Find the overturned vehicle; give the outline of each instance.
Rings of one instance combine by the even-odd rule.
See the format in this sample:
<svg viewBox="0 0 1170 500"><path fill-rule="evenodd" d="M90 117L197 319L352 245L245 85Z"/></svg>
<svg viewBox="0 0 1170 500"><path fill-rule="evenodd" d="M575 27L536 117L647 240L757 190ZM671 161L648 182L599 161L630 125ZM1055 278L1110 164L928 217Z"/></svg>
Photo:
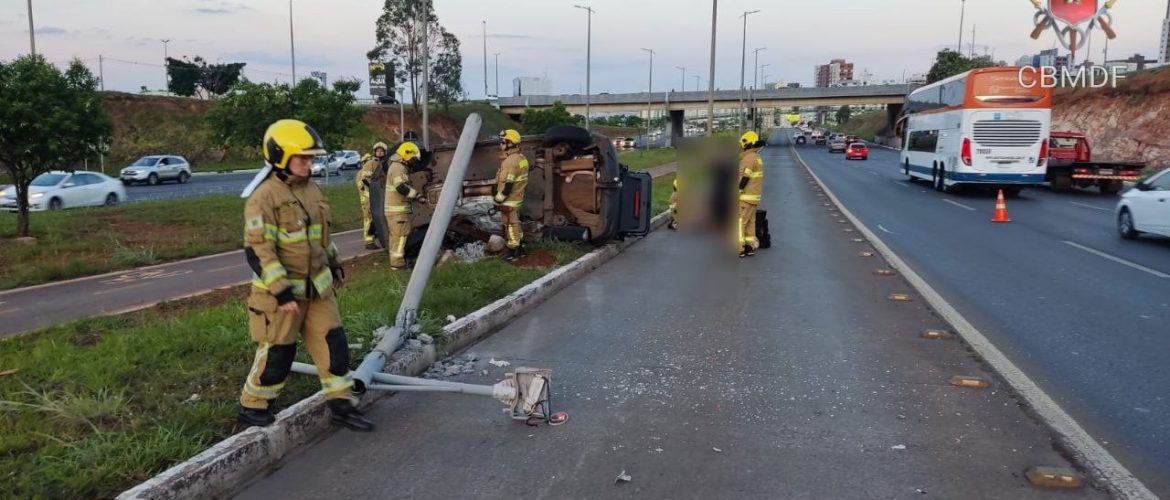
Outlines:
<svg viewBox="0 0 1170 500"><path fill-rule="evenodd" d="M519 150L529 161L529 179L520 215L526 235L541 235L551 238L600 244L629 237L646 235L650 229L651 176L643 172L632 172L618 161L617 153L609 139L574 126L555 126L542 135L523 137ZM464 179L462 193L450 222L444 248L474 241L487 241L492 234L500 234L500 216L492 199L496 185L496 176L501 160L498 139L477 141ZM427 200L423 203L416 203L411 218L413 230L408 240L406 251L408 258L416 257L445 181L455 150L455 144L437 146L423 152L421 166L410 172L411 183ZM375 216L373 229L383 248L387 247L387 232L382 214L385 183L385 172L377 172L371 182L371 210Z"/></svg>

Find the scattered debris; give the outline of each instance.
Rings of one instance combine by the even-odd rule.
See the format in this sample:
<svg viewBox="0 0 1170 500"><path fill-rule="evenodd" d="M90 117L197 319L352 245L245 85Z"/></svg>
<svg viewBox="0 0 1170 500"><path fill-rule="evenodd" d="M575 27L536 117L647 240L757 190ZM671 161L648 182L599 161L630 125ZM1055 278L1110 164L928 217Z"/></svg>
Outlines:
<svg viewBox="0 0 1170 500"><path fill-rule="evenodd" d="M919 488L915 488L915 491L919 493L924 495L927 494L927 491Z"/></svg>
<svg viewBox="0 0 1170 500"><path fill-rule="evenodd" d="M199 395L200 394L193 394L182 403L187 404L192 404L197 402L201 399Z"/></svg>
<svg viewBox="0 0 1170 500"><path fill-rule="evenodd" d="M455 250L454 255L462 262L468 263L477 261L485 257L487 248L485 243L481 241L476 241L457 247Z"/></svg>
<svg viewBox="0 0 1170 500"><path fill-rule="evenodd" d="M493 358L489 361L489 365L490 364L497 367L505 367L510 365L512 363L505 361L501 360L497 360Z"/></svg>
<svg viewBox="0 0 1170 500"><path fill-rule="evenodd" d="M5 377L13 375L18 373L20 369L8 369L10 370L0 371L0 377Z"/></svg>
<svg viewBox="0 0 1170 500"><path fill-rule="evenodd" d="M393 331L389 326L381 326L373 331L372 335L374 343L376 343Z"/></svg>
<svg viewBox="0 0 1170 500"><path fill-rule="evenodd" d="M892 445L891 449L896 450L905 450L906 448L906 446L902 444L897 445L893 446Z"/></svg>
<svg viewBox="0 0 1170 500"><path fill-rule="evenodd" d="M423 333L417 334L417 340L424 344L434 344L434 339L430 335Z"/></svg>
<svg viewBox="0 0 1170 500"><path fill-rule="evenodd" d="M462 354L464 355L450 357L437 361L429 367L422 377L432 379L456 376L456 375L474 373L476 369L475 362L478 358L473 354Z"/></svg>
<svg viewBox="0 0 1170 500"><path fill-rule="evenodd" d="M615 483L628 482L632 481L632 477L623 469L616 478Z"/></svg>
<svg viewBox="0 0 1170 500"><path fill-rule="evenodd" d="M417 350L422 348L423 344L424 343L417 339L408 339L407 342L407 347L410 349Z"/></svg>
<svg viewBox="0 0 1170 500"><path fill-rule="evenodd" d="M487 376L489 372L485 369L480 372L481 377L482 376Z"/></svg>
<svg viewBox="0 0 1170 500"><path fill-rule="evenodd" d="M717 453L721 453L724 451L721 449L716 447L712 447L713 451Z"/></svg>
<svg viewBox="0 0 1170 500"><path fill-rule="evenodd" d="M453 315L448 315L446 318L447 323L452 323L456 321L458 319Z"/></svg>

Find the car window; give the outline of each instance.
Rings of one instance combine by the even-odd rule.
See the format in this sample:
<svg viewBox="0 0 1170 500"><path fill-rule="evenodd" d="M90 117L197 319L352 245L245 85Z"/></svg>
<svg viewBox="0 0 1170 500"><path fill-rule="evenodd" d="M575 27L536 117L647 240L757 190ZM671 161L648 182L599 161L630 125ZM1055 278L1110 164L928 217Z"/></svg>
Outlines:
<svg viewBox="0 0 1170 500"><path fill-rule="evenodd" d="M146 167L153 166L157 163L159 159L158 157L149 156L141 158L130 166Z"/></svg>
<svg viewBox="0 0 1170 500"><path fill-rule="evenodd" d="M97 175L88 173L75 174L75 179L80 179L79 185L90 185L99 184L103 182L101 178Z"/></svg>
<svg viewBox="0 0 1170 500"><path fill-rule="evenodd" d="M164 158L160 159L158 165L163 166L170 164L170 159L168 158Z"/></svg>
<svg viewBox="0 0 1170 500"><path fill-rule="evenodd" d="M37 186L44 187L55 186L61 183L62 180L69 176L66 174L62 174L44 173L35 178L30 184L32 186Z"/></svg>
<svg viewBox="0 0 1170 500"><path fill-rule="evenodd" d="M1170 173L1164 173L1154 180L1150 184L1151 188L1155 190L1166 191L1170 191Z"/></svg>

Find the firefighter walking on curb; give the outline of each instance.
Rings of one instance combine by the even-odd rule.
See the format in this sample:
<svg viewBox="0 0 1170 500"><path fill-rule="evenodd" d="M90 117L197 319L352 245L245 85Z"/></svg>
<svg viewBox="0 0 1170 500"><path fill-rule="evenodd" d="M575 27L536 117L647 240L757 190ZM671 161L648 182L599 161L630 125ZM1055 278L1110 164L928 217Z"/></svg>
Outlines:
<svg viewBox="0 0 1170 500"><path fill-rule="evenodd" d="M362 416L356 407L346 334L341 321L334 290L344 285L345 275L330 235L330 210L323 192L309 177L314 156L326 153L320 136L303 121L285 119L273 123L264 134L262 152L268 167L257 177L262 179L249 194L244 211L246 260L253 273L252 288L247 302L250 335L258 347L240 397L239 421L247 425L266 426L276 421L269 403L278 396L289 374L296 355L296 342L299 335L315 366L334 423L359 431L373 431L374 425Z"/></svg>
<svg viewBox="0 0 1170 500"><path fill-rule="evenodd" d="M421 151L415 143L407 141L401 144L390 164L387 174L384 202L384 213L389 235L389 246L390 266L395 269L407 269L405 250L408 236L411 230L411 217L414 201L426 202L412 186L409 175L411 168L420 162Z"/></svg>
<svg viewBox="0 0 1170 500"><path fill-rule="evenodd" d="M371 250L376 249L375 234L373 230L373 215L371 209L370 190L371 180L375 172L386 160L387 147L385 143L379 142L373 145L373 157L364 159L359 171L355 177L355 183L358 191L361 204L363 223L363 239L366 249Z"/></svg>
<svg viewBox="0 0 1170 500"><path fill-rule="evenodd" d="M497 174L494 201L499 208L506 240L507 253L503 259L513 261L521 257L523 253L522 241L523 237L523 230L520 219L520 212L523 202L528 181L528 160L520 151L521 136L518 131L510 128L499 133L502 162Z"/></svg>
<svg viewBox="0 0 1170 500"><path fill-rule="evenodd" d="M764 163L758 151L763 145L755 131L748 131L742 135L740 139L741 151L739 165L739 182L738 243L740 250L739 258L753 256L760 246L756 234L756 210L762 198L764 171Z"/></svg>

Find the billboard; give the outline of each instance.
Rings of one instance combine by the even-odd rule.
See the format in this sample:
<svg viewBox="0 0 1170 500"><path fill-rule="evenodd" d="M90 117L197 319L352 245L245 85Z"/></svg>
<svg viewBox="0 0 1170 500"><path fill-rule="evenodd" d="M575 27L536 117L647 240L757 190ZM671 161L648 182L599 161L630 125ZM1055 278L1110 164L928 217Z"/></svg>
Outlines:
<svg viewBox="0 0 1170 500"><path fill-rule="evenodd" d="M388 95L388 85L393 86L393 65L388 63L380 62L369 62L369 87L371 96L383 96Z"/></svg>

